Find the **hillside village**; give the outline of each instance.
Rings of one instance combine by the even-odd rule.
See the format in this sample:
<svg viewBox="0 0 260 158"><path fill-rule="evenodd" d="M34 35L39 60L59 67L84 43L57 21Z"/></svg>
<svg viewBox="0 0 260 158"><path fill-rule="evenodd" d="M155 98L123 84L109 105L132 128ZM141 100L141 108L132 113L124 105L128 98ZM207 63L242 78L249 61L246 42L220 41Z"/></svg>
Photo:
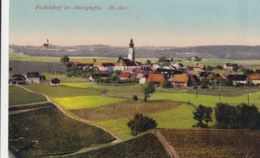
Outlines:
<svg viewBox="0 0 260 158"><path fill-rule="evenodd" d="M61 156L90 157L99 158L105 155L112 155L107 158L122 157L128 157L135 158L140 156L152 158L187 157L198 157L217 158L228 157L233 158L250 156L256 158L259 154L259 121L260 71L258 67L253 68L245 64L233 62L217 62L213 64L200 57L196 56L186 59L161 57L156 59L137 58L134 42L131 38L129 45L127 57L120 56L112 59L88 58L86 62L66 55L56 59L55 63L59 67L55 69L40 69L36 62L34 72L26 69L25 73L13 73L12 68L17 69L18 66L9 68L9 98L10 136L9 143L11 152L18 157L38 157L47 155L52 156ZM49 49L48 40L40 49ZM44 61L46 66L51 63Z"/></svg>
<svg viewBox="0 0 260 158"><path fill-rule="evenodd" d="M66 72L52 72L50 69L49 73L65 73L69 76L81 76L88 79L90 82L118 84L124 84L135 83L144 84L147 80L157 86L161 86L165 88L178 87L196 87L200 86L203 88L207 88L210 86L222 85L220 86L253 86L260 85L260 70L252 70L235 63L227 63L223 65L218 65L214 67L200 63L202 59L196 56L189 59L197 64L190 66L182 64L182 60L170 58L162 57L158 59L158 62L152 63L148 58L145 64L136 60L136 53L133 40L131 39L129 44L128 57L124 59L121 55L116 62L99 62L94 58L92 63L82 63L74 61L69 61L69 57L65 56L61 58L61 62L63 62L67 70ZM26 74L12 74L10 77L10 84L30 84L34 83L37 84L45 80L45 77L38 72L29 72ZM60 85L60 81L58 78L54 78L49 81L50 85L55 86Z"/></svg>

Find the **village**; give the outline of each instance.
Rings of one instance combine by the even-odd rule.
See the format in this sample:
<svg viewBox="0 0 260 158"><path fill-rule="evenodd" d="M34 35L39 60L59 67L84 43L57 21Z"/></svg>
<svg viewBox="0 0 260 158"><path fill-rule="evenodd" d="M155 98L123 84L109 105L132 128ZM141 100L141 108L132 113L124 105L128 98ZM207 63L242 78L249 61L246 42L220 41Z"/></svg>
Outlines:
<svg viewBox="0 0 260 158"><path fill-rule="evenodd" d="M75 61L70 61L68 56L61 57L61 62L66 68L66 72L54 72L49 69L49 73L55 74L65 73L68 77L74 76L86 78L90 82L95 82L101 84L121 85L130 84L145 84L146 81L152 82L156 86L162 86L163 88L184 87L192 87L196 88L200 87L204 89L217 86L234 86L238 87L249 86L260 86L260 70L253 70L236 63L225 63L224 65L210 66L201 63L202 58L195 56L187 60L193 61L194 65L184 65L181 60L172 58L160 57L157 62L152 63L148 58L144 64L136 60L136 52L133 40L132 38L129 44L128 57L126 58L119 56L116 62L100 62L94 58L92 63L83 63ZM46 77L38 72L28 72L25 74L11 74L9 84L38 84L42 82L46 82ZM59 78L55 77L47 81L52 86L58 86L61 82ZM49 44L47 39L47 45L45 42L43 47L48 47Z"/></svg>

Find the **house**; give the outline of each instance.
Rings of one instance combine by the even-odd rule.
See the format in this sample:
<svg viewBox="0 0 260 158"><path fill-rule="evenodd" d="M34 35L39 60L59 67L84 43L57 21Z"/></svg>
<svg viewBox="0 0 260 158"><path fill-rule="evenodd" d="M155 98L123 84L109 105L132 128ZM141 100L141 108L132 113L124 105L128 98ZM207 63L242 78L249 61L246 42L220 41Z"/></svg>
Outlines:
<svg viewBox="0 0 260 158"><path fill-rule="evenodd" d="M96 80L99 79L109 79L107 78L111 75L107 72L104 71L102 72L95 73L91 75L90 74L89 81L91 81L91 82Z"/></svg>
<svg viewBox="0 0 260 158"><path fill-rule="evenodd" d="M26 80L25 76L24 76L20 74L13 74L9 80L9 84L26 84Z"/></svg>
<svg viewBox="0 0 260 158"><path fill-rule="evenodd" d="M112 72L113 71L113 67L116 66L112 63L105 62L101 63L96 62L96 64L95 62L93 66L97 68L98 68L99 71L105 71Z"/></svg>
<svg viewBox="0 0 260 158"><path fill-rule="evenodd" d="M183 73L181 74L177 74L172 77L172 83L174 86L175 87L188 87L190 84L190 78L188 74L187 73Z"/></svg>
<svg viewBox="0 0 260 158"><path fill-rule="evenodd" d="M149 74L147 80L155 84L156 85L160 85L161 82L165 81L165 77L164 74Z"/></svg>
<svg viewBox="0 0 260 158"><path fill-rule="evenodd" d="M140 67L139 63L138 63L134 61L129 59L125 59L121 57L120 56L114 67L114 72L115 70L126 71L131 71L133 69L138 67L139 65Z"/></svg>
<svg viewBox="0 0 260 158"><path fill-rule="evenodd" d="M260 73L256 73L254 74L250 74L247 76L250 82L254 85L260 85Z"/></svg>
<svg viewBox="0 0 260 158"><path fill-rule="evenodd" d="M176 63L171 66L175 67L176 69L180 69L184 67L185 66L181 63Z"/></svg>
<svg viewBox="0 0 260 158"><path fill-rule="evenodd" d="M146 80L147 80L146 77L143 77L139 79L139 84L145 84Z"/></svg>
<svg viewBox="0 0 260 158"><path fill-rule="evenodd" d="M203 59L196 56L193 56L191 59L191 61L201 61Z"/></svg>
<svg viewBox="0 0 260 158"><path fill-rule="evenodd" d="M231 71L235 71L241 68L242 70L243 68L244 67L237 65L239 64L233 63L227 63L223 65L223 68L226 70Z"/></svg>
<svg viewBox="0 0 260 158"><path fill-rule="evenodd" d="M126 80L131 78L131 72L127 71L121 71L119 76L120 78L120 80Z"/></svg>
<svg viewBox="0 0 260 158"><path fill-rule="evenodd" d="M151 68L151 70L155 71L160 68L162 67L158 64L153 64Z"/></svg>
<svg viewBox="0 0 260 158"><path fill-rule="evenodd" d="M219 84L224 85L226 82L226 78L222 75L218 73L216 74L214 74L214 79L216 80L217 84Z"/></svg>
<svg viewBox="0 0 260 158"><path fill-rule="evenodd" d="M241 84L245 84L244 85L248 83L247 76L246 75L238 74L229 74L231 75L227 75L226 79L228 80L226 81L232 82L233 85Z"/></svg>
<svg viewBox="0 0 260 158"><path fill-rule="evenodd" d="M60 84L60 80L58 78L54 78L52 79L51 79L49 83L50 83L51 86L59 86Z"/></svg>
<svg viewBox="0 0 260 158"><path fill-rule="evenodd" d="M67 65L67 67L74 68L72 69L86 70L88 68L92 68L93 66L93 64L82 63L78 62L69 62Z"/></svg>
<svg viewBox="0 0 260 158"><path fill-rule="evenodd" d="M31 84L35 83L38 84L40 83L40 77L41 79L39 72L27 72L26 77L26 83Z"/></svg>
<svg viewBox="0 0 260 158"><path fill-rule="evenodd" d="M193 68L194 71L205 71L206 69L206 68L205 64L202 64L198 63L194 65Z"/></svg>

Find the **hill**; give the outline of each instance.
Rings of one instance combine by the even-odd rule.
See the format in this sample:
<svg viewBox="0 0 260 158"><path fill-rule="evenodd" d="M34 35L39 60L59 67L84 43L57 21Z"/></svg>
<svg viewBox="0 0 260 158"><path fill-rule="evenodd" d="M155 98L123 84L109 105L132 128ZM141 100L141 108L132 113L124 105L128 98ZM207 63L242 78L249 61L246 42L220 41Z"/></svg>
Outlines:
<svg viewBox="0 0 260 158"><path fill-rule="evenodd" d="M158 140L153 134L147 134L136 138L122 143L107 147L92 151L82 154L70 157L73 158L169 158L164 148Z"/></svg>
<svg viewBox="0 0 260 158"><path fill-rule="evenodd" d="M136 47L136 54L138 58L146 57L144 58L161 57L163 56L168 57L178 57L189 58L193 56L198 56L202 58L215 59L260 59L260 46L233 45L215 45L210 46L205 46L183 47ZM70 56L85 56L106 57L110 57L127 56L128 51L128 47L116 47L104 45L92 45L70 46L59 46L51 45L48 49L44 48L35 46L26 46L10 45L10 48L14 50L14 52L21 52L27 55L36 56L61 56L66 54Z"/></svg>
<svg viewBox="0 0 260 158"><path fill-rule="evenodd" d="M9 149L13 152L15 156L20 158L29 157L37 157L47 155L66 153L74 152L86 147L96 144L101 144L110 142L113 140L112 136L100 129L71 119L62 114L54 105L50 104L44 108L40 108L37 110L30 111L12 115L9 116Z"/></svg>
<svg viewBox="0 0 260 158"><path fill-rule="evenodd" d="M173 146L181 158L202 158L200 157L207 158L243 158L247 157L254 158L258 158L260 154L259 148L260 146L260 132L258 131L229 130L182 130L166 129L162 129L161 132Z"/></svg>

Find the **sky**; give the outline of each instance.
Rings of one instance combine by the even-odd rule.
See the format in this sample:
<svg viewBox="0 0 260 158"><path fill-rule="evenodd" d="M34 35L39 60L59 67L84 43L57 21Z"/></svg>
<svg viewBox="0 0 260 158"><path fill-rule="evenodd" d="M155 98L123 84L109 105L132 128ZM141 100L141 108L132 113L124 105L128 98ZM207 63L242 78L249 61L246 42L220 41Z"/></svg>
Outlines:
<svg viewBox="0 0 260 158"><path fill-rule="evenodd" d="M136 46L184 46L207 45L260 45L260 0L10 0L10 14L9 18L10 44L29 45L42 45L48 37L51 44L60 45L79 45L104 44L114 46L127 46L130 38L133 38ZM40 9L36 6L45 7L56 6L60 7L68 6L70 9L53 10L49 9ZM74 9L75 6L86 7L101 7L100 11ZM124 8L121 10L109 10L109 6L120 7Z"/></svg>

